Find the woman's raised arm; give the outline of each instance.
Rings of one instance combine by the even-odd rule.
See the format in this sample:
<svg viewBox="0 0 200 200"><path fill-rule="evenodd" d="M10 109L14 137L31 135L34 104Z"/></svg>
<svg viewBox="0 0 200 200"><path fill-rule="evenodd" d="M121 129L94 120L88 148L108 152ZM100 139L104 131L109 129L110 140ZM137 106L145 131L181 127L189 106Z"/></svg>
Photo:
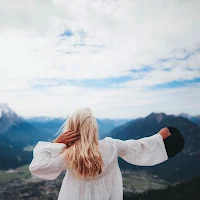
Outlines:
<svg viewBox="0 0 200 200"><path fill-rule="evenodd" d="M132 164L140 166L152 166L163 162L167 160L168 156L165 147L162 135L158 133L155 134L151 136L138 139L136 140L132 139L124 141L123 140L113 139L117 149L118 156L120 157L129 163Z"/></svg>

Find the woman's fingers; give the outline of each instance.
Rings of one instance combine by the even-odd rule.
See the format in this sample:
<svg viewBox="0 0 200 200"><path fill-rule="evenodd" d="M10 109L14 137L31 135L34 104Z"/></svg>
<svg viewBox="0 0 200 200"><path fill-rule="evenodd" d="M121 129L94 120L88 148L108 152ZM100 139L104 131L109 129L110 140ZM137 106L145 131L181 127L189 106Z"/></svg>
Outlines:
<svg viewBox="0 0 200 200"><path fill-rule="evenodd" d="M71 130L69 130L65 132L62 134L69 135L73 133L75 133L75 131Z"/></svg>
<svg viewBox="0 0 200 200"><path fill-rule="evenodd" d="M165 134L165 139L171 135L171 134L168 130Z"/></svg>
<svg viewBox="0 0 200 200"><path fill-rule="evenodd" d="M69 136L78 134L79 133L71 130L70 130L63 133L64 134Z"/></svg>
<svg viewBox="0 0 200 200"><path fill-rule="evenodd" d="M169 131L169 129L167 127L163 128L167 131Z"/></svg>
<svg viewBox="0 0 200 200"><path fill-rule="evenodd" d="M76 132L77 133L69 134L71 135L66 135L66 138L69 139L79 136L80 136L80 134Z"/></svg>
<svg viewBox="0 0 200 200"><path fill-rule="evenodd" d="M70 143L75 141L79 139L80 137L81 136L76 136L76 137L68 139L68 141L66 142Z"/></svg>
<svg viewBox="0 0 200 200"><path fill-rule="evenodd" d="M79 135L79 133L71 130L69 131L67 131L63 133L66 137L67 135L67 138L69 138Z"/></svg>
<svg viewBox="0 0 200 200"><path fill-rule="evenodd" d="M159 133L162 135L163 139L165 139L171 135L171 134L168 128L166 127L164 128L162 128Z"/></svg>
<svg viewBox="0 0 200 200"><path fill-rule="evenodd" d="M168 133L166 134L171 135L170 130L166 127L164 128L163 128L165 133Z"/></svg>

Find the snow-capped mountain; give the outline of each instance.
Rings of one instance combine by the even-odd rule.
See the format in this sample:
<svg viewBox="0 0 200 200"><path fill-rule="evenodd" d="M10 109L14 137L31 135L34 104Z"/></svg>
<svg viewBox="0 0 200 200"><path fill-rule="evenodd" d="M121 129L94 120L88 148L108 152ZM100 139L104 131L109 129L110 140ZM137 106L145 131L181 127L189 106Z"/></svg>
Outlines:
<svg viewBox="0 0 200 200"><path fill-rule="evenodd" d="M180 116L188 119L194 123L195 123L200 126L200 115L192 116L186 113L181 113L177 116Z"/></svg>
<svg viewBox="0 0 200 200"><path fill-rule="evenodd" d="M0 120L0 136L7 139L9 144L11 144L19 147L23 147L30 144L35 144L40 140L47 140L48 138L48 134L43 130L41 131L25 120L20 116L15 113L12 109L10 109L8 105L4 103L1 103L0 106L1 115Z"/></svg>
<svg viewBox="0 0 200 200"><path fill-rule="evenodd" d="M0 103L0 134L6 131L11 127L14 125L15 125L23 121L21 117L19 116L11 109L9 107L6 103Z"/></svg>
<svg viewBox="0 0 200 200"><path fill-rule="evenodd" d="M25 121L19 116L11 109L9 107L6 103L0 103L0 169L6 169L13 168L26 164L30 162L32 157L32 152L27 152L23 150L24 147L30 144L35 144L40 140L47 138L45 137L44 136L44 132L41 132L30 124Z"/></svg>
<svg viewBox="0 0 200 200"><path fill-rule="evenodd" d="M177 116L181 116L187 118L187 119L191 119L192 117L192 116L186 113L181 113Z"/></svg>

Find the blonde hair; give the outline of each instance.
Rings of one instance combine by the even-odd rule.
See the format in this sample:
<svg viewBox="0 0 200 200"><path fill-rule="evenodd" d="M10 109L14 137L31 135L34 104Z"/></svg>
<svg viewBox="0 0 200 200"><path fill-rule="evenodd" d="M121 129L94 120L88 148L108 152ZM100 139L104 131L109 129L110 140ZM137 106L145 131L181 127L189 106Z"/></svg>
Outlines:
<svg viewBox="0 0 200 200"><path fill-rule="evenodd" d="M71 130L75 131L80 133L80 139L76 141L73 145L66 149L65 148L64 154L66 158L67 166L68 164L69 168L74 169L79 178L93 177L101 173L102 172L103 164L102 156L101 155L98 146L98 127L96 119L93 114L91 110L88 108L80 108L71 115L67 120L67 122L64 127L64 131Z"/></svg>

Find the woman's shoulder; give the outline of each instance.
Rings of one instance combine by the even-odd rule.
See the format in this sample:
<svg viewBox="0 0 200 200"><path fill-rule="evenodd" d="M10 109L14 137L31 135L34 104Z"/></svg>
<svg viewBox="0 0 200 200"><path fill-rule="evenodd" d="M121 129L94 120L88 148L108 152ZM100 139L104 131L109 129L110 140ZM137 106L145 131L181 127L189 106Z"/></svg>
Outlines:
<svg viewBox="0 0 200 200"><path fill-rule="evenodd" d="M106 137L104 138L99 140L99 144L102 146L106 147L107 148L115 148L116 147L115 144L114 139L111 137Z"/></svg>
<svg viewBox="0 0 200 200"><path fill-rule="evenodd" d="M114 142L114 139L111 137L105 137L104 139L100 140L99 141L99 145L101 154L102 154L105 165L105 169L106 168L112 169L113 168L113 164L116 165L117 157L118 157L117 154L117 150L116 146Z"/></svg>
<svg viewBox="0 0 200 200"><path fill-rule="evenodd" d="M102 138L104 139L99 139L100 144L101 143L105 143L105 142L109 143L107 142L112 143L113 143L113 138L108 136L109 137Z"/></svg>

